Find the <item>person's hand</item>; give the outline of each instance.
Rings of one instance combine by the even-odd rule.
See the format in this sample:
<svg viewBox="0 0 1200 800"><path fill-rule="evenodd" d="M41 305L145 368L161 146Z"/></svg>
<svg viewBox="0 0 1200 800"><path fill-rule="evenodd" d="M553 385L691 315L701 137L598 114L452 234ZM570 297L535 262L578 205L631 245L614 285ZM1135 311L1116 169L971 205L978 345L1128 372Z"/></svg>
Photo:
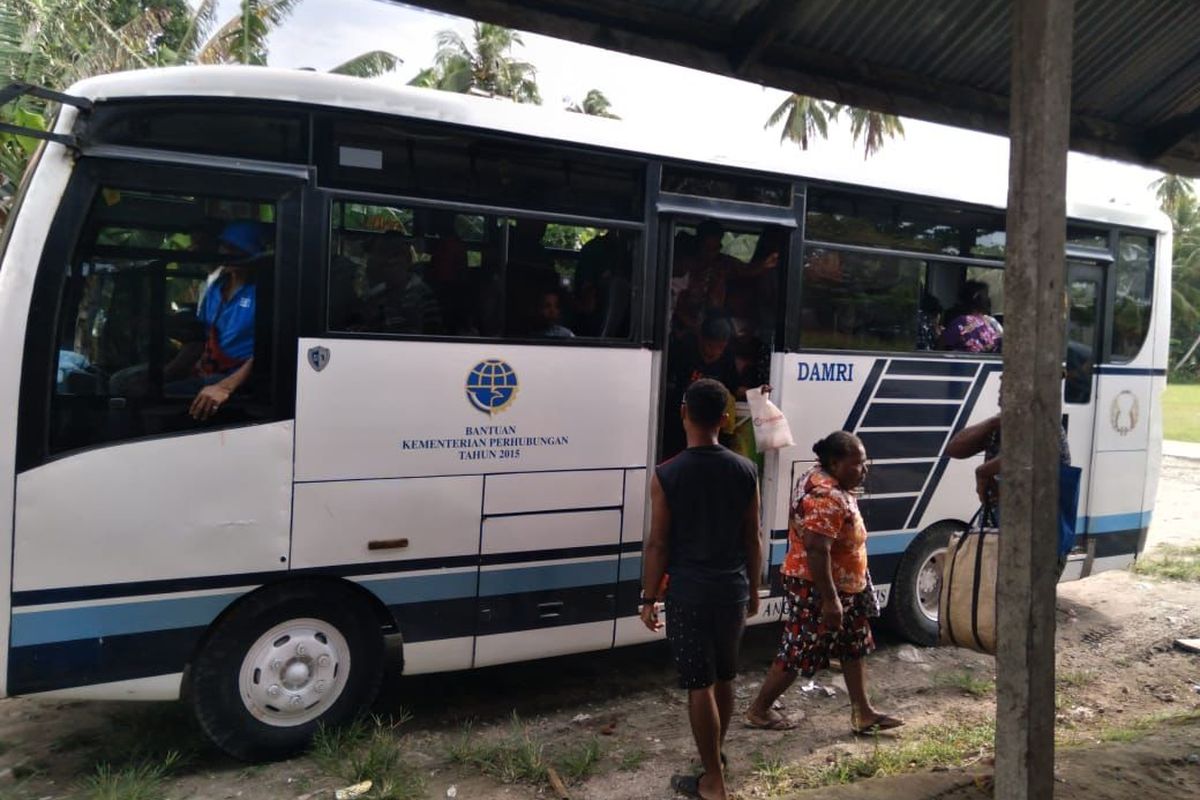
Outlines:
<svg viewBox="0 0 1200 800"><path fill-rule="evenodd" d="M764 398L769 396L773 389L769 384L764 384L758 388Z"/></svg>
<svg viewBox="0 0 1200 800"><path fill-rule="evenodd" d="M641 606L640 616L643 623L651 632L656 632L662 628L664 624L660 621L658 613L657 603L647 603Z"/></svg>
<svg viewBox="0 0 1200 800"><path fill-rule="evenodd" d="M752 591L750 594L747 605L747 610L746 614L747 618L752 618L758 615L760 608L760 598L757 591Z"/></svg>
<svg viewBox="0 0 1200 800"><path fill-rule="evenodd" d="M193 419L200 421L209 420L227 401L233 392L219 384L213 384L202 388L193 401L188 412Z"/></svg>
<svg viewBox="0 0 1200 800"><path fill-rule="evenodd" d="M995 500L998 494L998 487L994 478L982 465L976 468L975 474L976 478L976 491L981 504L987 505Z"/></svg>
<svg viewBox="0 0 1200 800"><path fill-rule="evenodd" d="M769 270L777 267L780 261L780 254L777 252L772 252L763 259L763 268Z"/></svg>
<svg viewBox="0 0 1200 800"><path fill-rule="evenodd" d="M822 602L821 613L821 623L825 626L828 631L837 631L841 629L843 617L843 609L839 598L835 597Z"/></svg>

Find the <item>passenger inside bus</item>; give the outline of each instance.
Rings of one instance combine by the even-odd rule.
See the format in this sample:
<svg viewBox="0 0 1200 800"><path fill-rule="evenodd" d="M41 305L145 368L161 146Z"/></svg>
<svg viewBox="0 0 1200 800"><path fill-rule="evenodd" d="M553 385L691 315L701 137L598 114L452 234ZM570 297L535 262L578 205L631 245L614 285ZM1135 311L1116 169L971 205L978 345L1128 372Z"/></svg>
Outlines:
<svg viewBox="0 0 1200 800"><path fill-rule="evenodd" d="M361 299L362 330L373 332L413 334L438 334L442 332L442 316L434 291L425 281L413 263L413 252L406 236L400 232L390 231L378 235L371 245L366 264L366 284Z"/></svg>
<svg viewBox="0 0 1200 800"><path fill-rule="evenodd" d="M977 280L967 280L960 287L957 304L948 314L948 321L941 335L942 349L975 353L1001 353L1003 330L998 320L991 315L992 304L987 284Z"/></svg>
<svg viewBox="0 0 1200 800"><path fill-rule="evenodd" d="M590 240L580 249L574 272L575 310L575 321L582 335L611 337L624 335L628 329L633 257L631 237L623 229L611 229Z"/></svg>
<svg viewBox="0 0 1200 800"><path fill-rule="evenodd" d="M549 287L540 291L537 296L536 323L533 333L534 337L545 338L573 338L576 334L562 324L562 305L561 290L556 287Z"/></svg>
<svg viewBox="0 0 1200 800"><path fill-rule="evenodd" d="M175 358L164 366L165 394L169 396L195 395L187 413L198 421L210 419L250 377L254 362L257 267L273 262L273 255L266 254L267 227L258 221L242 220L227 224L218 237L218 252L228 259L208 285L195 314L203 324L204 339L185 344Z"/></svg>

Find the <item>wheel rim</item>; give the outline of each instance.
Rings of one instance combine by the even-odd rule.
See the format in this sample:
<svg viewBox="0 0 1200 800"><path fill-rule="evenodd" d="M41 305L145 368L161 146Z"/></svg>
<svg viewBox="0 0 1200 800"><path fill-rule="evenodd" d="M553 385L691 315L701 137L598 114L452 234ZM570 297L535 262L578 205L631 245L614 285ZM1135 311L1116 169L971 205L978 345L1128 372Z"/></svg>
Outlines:
<svg viewBox="0 0 1200 800"><path fill-rule="evenodd" d="M932 551L926 558L919 569L917 579L917 606L925 618L934 623L938 622L939 612L939 605L944 558L947 549L943 547Z"/></svg>
<svg viewBox="0 0 1200 800"><path fill-rule="evenodd" d="M239 673L240 695L247 710L257 719L271 726L288 727L304 724L321 716L335 703L343 690L350 671L350 652L346 640L334 626L319 619L301 618L283 622L261 635L248 650Z"/></svg>

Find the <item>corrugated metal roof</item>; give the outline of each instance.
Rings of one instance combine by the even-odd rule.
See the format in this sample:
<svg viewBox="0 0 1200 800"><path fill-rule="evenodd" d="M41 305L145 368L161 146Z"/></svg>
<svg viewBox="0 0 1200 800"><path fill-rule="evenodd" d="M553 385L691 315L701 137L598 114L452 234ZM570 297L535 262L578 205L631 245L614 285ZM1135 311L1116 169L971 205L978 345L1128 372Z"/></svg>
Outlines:
<svg viewBox="0 0 1200 800"><path fill-rule="evenodd" d="M404 0L409 3L724 74L860 106L992 132L1006 130L1010 74L1011 13L1009 0L558 0ZM1194 0L1075 0L1072 93L1072 148L1200 176L1200 4Z"/></svg>

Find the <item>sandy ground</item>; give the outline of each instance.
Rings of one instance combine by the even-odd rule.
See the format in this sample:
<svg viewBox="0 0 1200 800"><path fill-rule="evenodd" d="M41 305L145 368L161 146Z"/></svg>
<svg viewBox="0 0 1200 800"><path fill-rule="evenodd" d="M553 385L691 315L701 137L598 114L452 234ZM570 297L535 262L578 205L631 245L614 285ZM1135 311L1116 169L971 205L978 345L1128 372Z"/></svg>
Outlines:
<svg viewBox="0 0 1200 800"><path fill-rule="evenodd" d="M550 757L595 740L601 753L592 775L569 786L573 798L670 798L669 775L697 768L681 692L676 690L665 646L654 645L448 675L389 679L375 711L383 715L409 711L413 718L399 728L404 759L424 777L425 796L469 798L553 798L549 787L503 783L449 757L470 722L473 741L492 741L509 729L514 712ZM1160 582L1125 572L1112 572L1060 587L1058 605L1059 737L1073 746L1060 748L1058 797L1173 799L1200 793L1200 766L1199 723L1157 725L1133 742L1096 743L1155 715L1176 715L1200 709L1200 657L1173 648L1175 638L1200 636L1200 584ZM103 758L124 759L146 742L156 754L175 748L188 758L170 774L168 798L327 798L346 781L325 773L309 757L266 766L246 766L211 750L175 704L49 703L19 699L0 701L0 797L43 799L85 795L81 782ZM848 734L849 704L836 673L817 676L833 692L793 690L784 697L785 711L804 718L793 732L764 732L734 727L727 743L732 787L741 798L790 796L794 786L755 768L763 764L814 766L916 741L933 726L976 723L993 716L993 659L966 651L910 648L884 637L868 668L877 704L909 720L902 732L878 742L857 740ZM1200 461L1166 459L1150 544L1200 542ZM975 798L991 795L977 786L988 767L985 752L966 768L863 782L820 797L869 798L924 797ZM777 631L771 625L748 633L737 694L742 707L755 692L775 646Z"/></svg>

